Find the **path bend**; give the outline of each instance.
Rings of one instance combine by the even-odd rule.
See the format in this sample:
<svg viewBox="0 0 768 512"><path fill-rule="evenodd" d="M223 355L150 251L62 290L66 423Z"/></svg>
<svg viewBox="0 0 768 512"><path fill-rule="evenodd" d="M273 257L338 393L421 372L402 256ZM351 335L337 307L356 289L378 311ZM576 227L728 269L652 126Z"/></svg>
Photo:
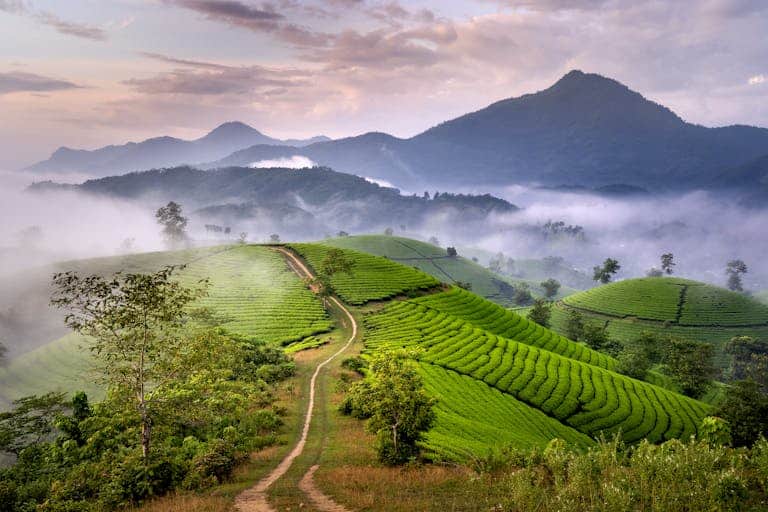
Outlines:
<svg viewBox="0 0 768 512"><path fill-rule="evenodd" d="M297 457L301 455L305 447L314 411L317 379L321 370L350 346L357 336L358 330L358 325L354 317L348 309L335 297L329 297L330 301L334 303L349 319L352 330L350 337L342 347L329 357L317 365L310 381L310 392L301 437L294 447L271 472L252 487L239 494L235 500L235 508L240 512L276 512L274 508L269 504L266 493L269 488L273 484L287 472ZM346 512L345 508L337 504L330 498L321 493L314 485L312 477L318 466L313 466L302 479L299 485L319 510L326 512ZM287 257L293 270L302 277L309 278L315 277L303 262L290 251L279 246L277 250Z"/></svg>

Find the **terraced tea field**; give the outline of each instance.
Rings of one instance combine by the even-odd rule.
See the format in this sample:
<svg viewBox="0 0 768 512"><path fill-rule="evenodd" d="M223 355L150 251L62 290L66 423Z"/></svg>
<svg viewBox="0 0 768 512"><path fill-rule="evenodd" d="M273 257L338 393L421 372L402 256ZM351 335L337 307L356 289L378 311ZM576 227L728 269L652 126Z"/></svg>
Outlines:
<svg viewBox="0 0 768 512"><path fill-rule="evenodd" d="M417 240L401 237L381 235L360 235L323 240L323 244L345 249L351 249L384 257L408 266L417 268L443 282L454 284L459 282L470 283L473 292L506 307L514 306L514 287L522 283L527 284L534 295L543 295L539 281L514 280L494 273L470 259L461 256L447 257L446 249ZM563 286L560 297L577 291Z"/></svg>
<svg viewBox="0 0 768 512"><path fill-rule="evenodd" d="M594 436L619 433L629 442L647 438L654 441L687 436L695 433L701 420L710 410L707 405L653 385L625 377L603 367L612 365L609 360L598 358L560 337L550 336L548 342L539 342L536 335L524 329L516 336L511 329L506 332L521 339L500 336L480 325L490 323L485 311L493 308L478 307L477 300L470 294L452 291L418 299L394 303L380 313L366 318L366 349L371 350L405 347L419 347L424 351L419 357L420 361L445 368L480 381L584 434ZM451 314L440 309L442 302L450 304ZM501 324L511 323L514 318L505 316ZM510 418L510 428L515 428L515 420ZM477 322L466 320L477 316ZM594 360L598 365L583 361ZM496 327L501 332L507 327Z"/></svg>
<svg viewBox="0 0 768 512"><path fill-rule="evenodd" d="M188 264L179 276L184 283L191 284L203 278L209 278L211 283L210 294L202 302L233 332L270 343L285 344L330 330L331 322L320 301L288 267L282 255L267 247L244 245L161 253L155 253L68 262L57 265L55 271L73 270L85 274L93 273L106 275L122 270L129 272L150 272L171 264ZM84 388L92 391L96 389L91 377L83 374L89 357L86 351L78 349L79 339L70 335L34 349L9 361L5 368L0 368L0 406L22 395L56 389L71 391ZM48 286L41 286L41 293L49 294ZM40 313L54 315L52 309Z"/></svg>
<svg viewBox="0 0 768 512"><path fill-rule="evenodd" d="M419 270L401 265L385 258L353 250L344 249L345 253L355 263L352 275L344 273L338 273L332 277L332 285L339 296L346 302L350 304L359 305L374 300L387 299L408 292L433 288L441 284L439 280ZM319 269L331 246L319 244L292 244L288 246L302 256L315 269Z"/></svg>
<svg viewBox="0 0 768 512"><path fill-rule="evenodd" d="M585 447L595 443L591 438L504 393L478 380L432 364L421 363L420 370L427 392L439 400L435 408L437 417L435 427L428 432L423 447L436 458L451 460L465 460L474 455L484 455L505 446L526 446L543 448L552 438L559 438L576 447Z"/></svg>
<svg viewBox="0 0 768 512"><path fill-rule="evenodd" d="M557 304L552 312L552 329L564 333L569 310L575 309L581 312L586 320L606 326L610 335L621 342L638 337L644 330L711 343L716 347L716 362L721 366L727 365L727 359L722 351L725 344L734 336L747 335L758 337L768 337L768 307L748 296L699 282L675 278L642 278L622 281L599 287L567 297Z"/></svg>

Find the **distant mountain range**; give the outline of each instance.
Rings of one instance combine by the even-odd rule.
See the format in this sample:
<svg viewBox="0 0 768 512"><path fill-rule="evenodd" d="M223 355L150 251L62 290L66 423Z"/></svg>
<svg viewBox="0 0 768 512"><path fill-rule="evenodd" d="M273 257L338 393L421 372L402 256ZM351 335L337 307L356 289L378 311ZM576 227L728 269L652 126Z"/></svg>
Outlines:
<svg viewBox="0 0 768 512"><path fill-rule="evenodd" d="M527 184L549 187L612 187L618 191L636 188L652 191L678 191L712 187L721 180L729 181L729 172L768 156L768 129L745 126L710 128L687 123L667 108L648 100L617 81L594 74L572 71L544 91L500 101L483 109L440 124L412 138L402 139L376 132L349 138L290 144L286 141L275 141L238 122L222 126L204 138L190 142L167 138L151 139L140 144L104 148L95 152L57 151L51 159L32 168L46 171L67 167L98 175L119 170L147 169L192 162L205 169L232 166L248 166L258 161L304 156L319 164L343 172L385 180L410 191L436 187L449 188ZM223 152L228 155L206 160L204 153Z"/></svg>
<svg viewBox="0 0 768 512"><path fill-rule="evenodd" d="M299 147L319 142L330 141L328 137L320 136L304 140L281 140L270 137L241 122L228 122L219 126L201 138L189 141L166 136L153 138L137 143L132 142L122 145L112 145L91 151L74 149L63 147L55 151L49 159L30 166L27 171L55 173L75 172L99 176L105 176L155 168L176 166L220 159L238 150L256 145L287 146Z"/></svg>
<svg viewBox="0 0 768 512"><path fill-rule="evenodd" d="M194 212L199 225L208 222L233 226L244 224L266 226L288 230L295 235L320 237L340 229L351 232L384 230L387 226L402 231L401 225L413 229L429 221L466 226L486 223L489 214L505 214L517 212L518 208L506 201L489 195L439 194L431 196L402 195L395 189L382 187L363 178L321 167L310 169L259 169L233 167L207 171L185 167L147 171L91 180L78 185L63 185L50 182L36 183L29 188L33 192L44 192L70 190L143 202L151 211L171 200L181 203L187 212Z"/></svg>

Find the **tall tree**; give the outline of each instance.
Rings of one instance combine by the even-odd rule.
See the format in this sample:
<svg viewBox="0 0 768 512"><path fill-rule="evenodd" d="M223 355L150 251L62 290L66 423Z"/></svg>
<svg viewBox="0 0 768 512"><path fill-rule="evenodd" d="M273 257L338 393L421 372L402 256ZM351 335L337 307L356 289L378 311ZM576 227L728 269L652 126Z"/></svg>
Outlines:
<svg viewBox="0 0 768 512"><path fill-rule="evenodd" d="M730 290L735 291L742 292L743 290L742 275L748 272L747 265L740 259L728 261L725 271L728 277L727 286Z"/></svg>
<svg viewBox="0 0 768 512"><path fill-rule="evenodd" d="M716 368L713 363L714 355L713 345L685 339L670 338L666 344L666 355L664 361L668 372L680 386L684 394L696 398L700 397L710 385L712 379L716 373Z"/></svg>
<svg viewBox="0 0 768 512"><path fill-rule="evenodd" d="M598 281L603 284L606 284L610 282L615 274L621 269L621 266L617 260L608 257L601 266L595 266L593 269L593 280Z"/></svg>
<svg viewBox="0 0 768 512"><path fill-rule="evenodd" d="M166 240L170 244L176 244L185 240L186 236L185 230L187 225L188 219L182 215L182 208L178 203L171 201L165 206L157 210L156 215L157 221L163 228L163 234Z"/></svg>
<svg viewBox="0 0 768 512"><path fill-rule="evenodd" d="M543 299L536 299L531 309L528 313L527 317L538 324L549 328L551 315L551 303Z"/></svg>
<svg viewBox="0 0 768 512"><path fill-rule="evenodd" d="M34 395L21 398L14 401L10 411L0 413L0 451L18 455L24 449L29 446L40 442L53 431L55 418L65 410L66 406L63 393L50 392L44 395L38 396Z"/></svg>
<svg viewBox="0 0 768 512"><path fill-rule="evenodd" d="M181 366L188 344L182 328L189 319L189 306L207 293L208 281L201 281L193 288L182 286L174 277L175 267L167 267L157 272L149 274L134 273L117 274L108 279L97 275L82 277L72 272L56 274L53 279L55 290L51 304L67 311L64 322L69 328L90 338L90 349L97 361L103 382L134 405L141 427L140 442L144 459L150 455L153 419L161 407L160 394L182 370Z"/></svg>
<svg viewBox="0 0 768 512"><path fill-rule="evenodd" d="M731 364L729 370L731 379L736 380L745 380L748 376L749 368L753 363L753 357L768 354L768 342L748 336L738 336L731 339L725 346L725 352L731 356Z"/></svg>
<svg viewBox="0 0 768 512"><path fill-rule="evenodd" d="M545 297L551 300L556 296L561 286L560 282L552 278L547 279L547 280L540 283L541 287L545 290Z"/></svg>
<svg viewBox="0 0 768 512"><path fill-rule="evenodd" d="M584 329L584 323L582 314L576 310L569 310L568 316L566 322L565 333L568 338L574 341L580 341L583 335Z"/></svg>
<svg viewBox="0 0 768 512"><path fill-rule="evenodd" d="M661 255L661 267L662 271L668 275L672 274L674 270L673 268L676 264L674 261L674 257L673 253L666 253Z"/></svg>

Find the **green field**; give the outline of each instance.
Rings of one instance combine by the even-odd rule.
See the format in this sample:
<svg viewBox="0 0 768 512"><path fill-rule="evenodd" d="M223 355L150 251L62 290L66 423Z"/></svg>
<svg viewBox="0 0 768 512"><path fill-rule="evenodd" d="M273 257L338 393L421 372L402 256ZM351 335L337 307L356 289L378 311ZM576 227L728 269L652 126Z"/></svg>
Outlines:
<svg viewBox="0 0 768 512"><path fill-rule="evenodd" d="M404 265L417 268L447 284L469 283L474 293L507 307L514 305L515 286L524 283L528 285L534 295L543 295L543 290L540 286L540 281L519 279L515 280L495 273L468 258L460 256L448 258L446 249L417 240L395 236L377 235L360 235L323 240L322 244L345 249L351 249L385 257ZM578 291L567 287L562 287L560 291L561 297Z"/></svg>
<svg viewBox="0 0 768 512"><path fill-rule="evenodd" d="M186 268L178 274L183 283L192 284L203 278L210 278L210 295L201 301L201 305L207 306L229 330L256 340L285 345L331 329L331 322L320 301L288 267L282 255L266 246L233 246L162 253L153 253L67 262L57 265L57 271L72 270L85 274L111 274L121 269L127 272L145 272L157 270L168 264L187 264ZM83 370L88 364L88 352L77 347L84 344L76 336L68 335L12 359L0 372L0 406L20 396L51 390L73 391L84 388L93 391L97 389L90 375L85 375ZM49 310L43 313L55 316L55 312Z"/></svg>
<svg viewBox="0 0 768 512"><path fill-rule="evenodd" d="M747 335L758 337L768 337L768 307L748 296L699 282L676 278L653 278L631 279L602 286L567 297L553 307L551 324L554 330L564 334L568 312L573 309L580 311L586 320L605 325L610 336L619 341L626 341L637 337L645 331L686 338L714 344L716 351L716 361L722 367L728 363L722 347L734 336Z"/></svg>
<svg viewBox="0 0 768 512"><path fill-rule="evenodd" d="M629 442L647 438L654 441L687 436L695 433L702 418L708 414L710 408L705 404L648 383L628 378L605 368L613 363L609 359L597 357L579 345L552 334L543 329L506 327L514 322L514 312L502 317L495 330L507 333L510 337L500 336L482 326L494 324L488 312L497 307L469 293L452 290L417 299L392 303L383 312L366 317L366 350L373 351L385 349L418 347L424 351L418 358L422 362L441 367L482 382L584 434L594 437L619 433ZM530 427L511 416L508 421L509 428L524 431ZM499 442L489 437L488 443ZM477 300L487 303L484 308ZM516 323L524 325L522 318Z"/></svg>
<svg viewBox="0 0 768 512"><path fill-rule="evenodd" d="M344 249L345 254L355 263L351 274L339 273L333 276L331 280L334 290L345 302L355 305L360 305L370 301L388 299L409 292L429 289L440 285L440 281L422 271L396 263L386 258L348 249ZM292 244L288 246L298 253L315 269L319 269L327 254L333 247L321 244Z"/></svg>

